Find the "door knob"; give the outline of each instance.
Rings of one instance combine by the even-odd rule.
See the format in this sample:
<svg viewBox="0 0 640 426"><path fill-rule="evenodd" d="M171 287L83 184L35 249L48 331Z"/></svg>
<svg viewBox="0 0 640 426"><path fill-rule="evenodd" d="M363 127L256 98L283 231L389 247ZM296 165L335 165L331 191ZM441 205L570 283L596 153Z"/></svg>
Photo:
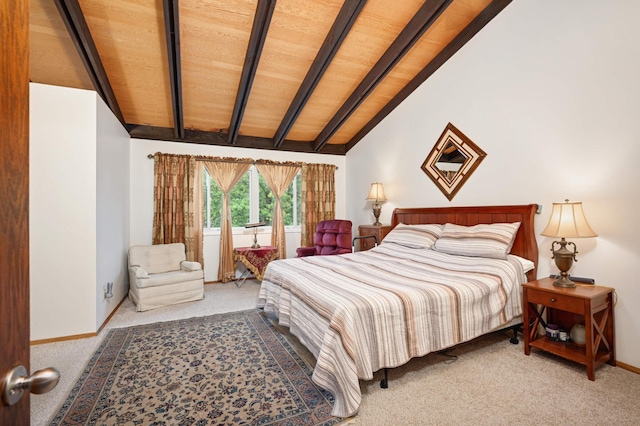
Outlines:
<svg viewBox="0 0 640 426"><path fill-rule="evenodd" d="M5 376L3 383L2 396L3 400L6 405L15 405L20 399L24 391L27 391L36 394L46 393L55 388L60 378L60 374L58 370L51 367L40 370L27 377L27 372L24 366L19 365L8 372Z"/></svg>

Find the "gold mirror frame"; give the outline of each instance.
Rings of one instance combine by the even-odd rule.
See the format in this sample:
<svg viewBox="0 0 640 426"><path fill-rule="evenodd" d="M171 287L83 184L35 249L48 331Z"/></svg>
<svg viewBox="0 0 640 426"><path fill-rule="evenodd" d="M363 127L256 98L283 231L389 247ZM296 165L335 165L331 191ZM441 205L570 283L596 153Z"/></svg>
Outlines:
<svg viewBox="0 0 640 426"><path fill-rule="evenodd" d="M451 123L448 123L442 134L420 168L433 180L433 181L450 202L466 181L479 165L487 154Z"/></svg>

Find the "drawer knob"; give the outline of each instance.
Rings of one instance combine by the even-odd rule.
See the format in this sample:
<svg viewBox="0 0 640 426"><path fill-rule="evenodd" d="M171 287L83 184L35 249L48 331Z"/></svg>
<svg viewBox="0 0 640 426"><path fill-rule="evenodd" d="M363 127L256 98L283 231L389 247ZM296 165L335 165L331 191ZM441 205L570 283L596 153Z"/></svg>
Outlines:
<svg viewBox="0 0 640 426"><path fill-rule="evenodd" d="M555 302L557 300L555 298L551 298L551 302Z"/></svg>

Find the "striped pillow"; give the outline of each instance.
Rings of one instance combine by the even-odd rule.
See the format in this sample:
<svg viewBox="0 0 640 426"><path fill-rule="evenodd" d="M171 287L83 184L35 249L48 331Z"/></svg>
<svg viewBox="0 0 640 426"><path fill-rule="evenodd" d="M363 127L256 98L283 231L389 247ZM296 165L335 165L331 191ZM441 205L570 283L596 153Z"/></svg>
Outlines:
<svg viewBox="0 0 640 426"><path fill-rule="evenodd" d="M463 226L447 223L444 228L440 237L436 242L433 249L439 252L456 255L503 259L506 259L513 245L520 222L508 223L480 224L473 226Z"/></svg>
<svg viewBox="0 0 640 426"><path fill-rule="evenodd" d="M442 231L444 225L436 224L416 224L410 225L399 223L385 236L382 242L385 243L391 243L401 245L410 248L430 248L438 238Z"/></svg>

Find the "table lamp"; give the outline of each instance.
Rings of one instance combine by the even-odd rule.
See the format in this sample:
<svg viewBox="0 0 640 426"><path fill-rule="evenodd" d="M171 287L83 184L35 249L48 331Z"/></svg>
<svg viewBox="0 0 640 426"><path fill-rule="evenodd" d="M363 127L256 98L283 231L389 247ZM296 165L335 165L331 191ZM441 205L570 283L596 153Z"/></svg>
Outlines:
<svg viewBox="0 0 640 426"><path fill-rule="evenodd" d="M576 259L577 252L575 243L565 241L565 238L578 238L595 237L598 235L590 228L583 211L581 202L570 202L566 199L564 203L553 203L553 208L549 222L547 226L540 235L561 238L560 241L553 241L551 250L553 254L552 258L555 262L560 271L560 277L552 284L559 287L575 287L575 283L569 279L568 271ZM573 246L573 251L569 250L566 246ZM559 249L554 249L557 243Z"/></svg>
<svg viewBox="0 0 640 426"><path fill-rule="evenodd" d="M369 201L374 201L373 206L373 213L375 217L376 221L373 225L378 226L382 225L379 220L381 209L379 201L386 201L386 199L383 188L382 184L377 182L371 184L370 192L366 200Z"/></svg>
<svg viewBox="0 0 640 426"><path fill-rule="evenodd" d="M249 223L245 225L245 228L253 228L254 232L254 240L253 244L250 248L256 249L262 247L258 244L257 239L257 228L266 225L266 223L264 222L258 222L256 223Z"/></svg>

